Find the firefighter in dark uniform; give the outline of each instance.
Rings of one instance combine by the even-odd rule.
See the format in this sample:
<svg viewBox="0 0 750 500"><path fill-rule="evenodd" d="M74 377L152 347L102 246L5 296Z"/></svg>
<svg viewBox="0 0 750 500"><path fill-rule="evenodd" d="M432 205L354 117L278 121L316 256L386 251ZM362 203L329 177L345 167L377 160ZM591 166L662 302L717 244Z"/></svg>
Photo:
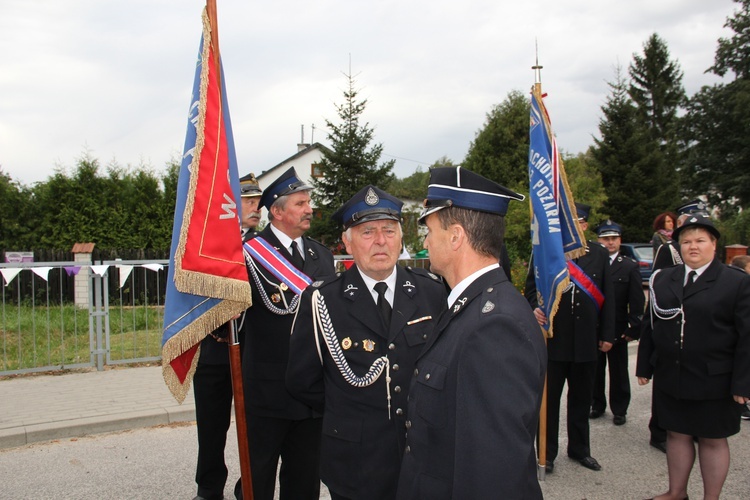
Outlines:
<svg viewBox="0 0 750 500"><path fill-rule="evenodd" d="M606 353L599 351L593 396L589 418L599 418L604 412L607 406L605 372L609 364L609 405L613 415L613 422L616 426L625 424L627 411L631 399L630 376L628 368L628 342L639 338L642 318L645 305L645 298L638 264L634 259L620 254L622 227L609 219L596 229L598 240L608 251L611 275L614 288L615 316L615 329L616 339L611 349Z"/></svg>
<svg viewBox="0 0 750 500"><path fill-rule="evenodd" d="M281 499L298 500L318 498L320 486L318 470L321 420L311 407L293 398L286 389L285 382L291 328L301 293L305 285L320 277L334 274L333 254L321 244L303 235L309 229L313 211L310 205L310 186L301 181L293 166L264 190L259 203L268 210L269 224L245 243L246 250L253 251L247 259L253 306L247 310L242 329L243 343L242 366L251 472L255 500L273 500L278 463L281 458L279 477ZM242 499L241 485L238 481L235 490L236 497Z"/></svg>
<svg viewBox="0 0 750 500"><path fill-rule="evenodd" d="M333 499L381 500L395 497L401 461L405 446L408 390L415 362L445 305L446 291L441 279L425 270L398 266L397 261L402 248L401 212L402 202L374 186L365 186L331 217L344 227L342 239L355 264L340 276L317 282L304 293L292 334L286 386L293 395L324 414L321 450L321 478L328 488Z"/></svg>
<svg viewBox="0 0 750 500"><path fill-rule="evenodd" d="M669 242L660 246L655 253L652 268L652 272L677 265L683 265L679 244L676 240L672 239ZM666 431L659 423L656 414L653 410L653 400L652 402L651 417L649 423L650 439L649 444L653 447L665 453L667 452L666 443L667 436ZM684 204L676 209L678 216L675 229L679 228L688 219L690 215L695 214L708 215L706 203L699 199L694 199Z"/></svg>
<svg viewBox="0 0 750 500"><path fill-rule="evenodd" d="M589 416L598 351L606 352L611 348L615 338L615 311L614 292L607 252L600 243L589 241L586 248L586 254L574 260L580 270L582 279L577 282L571 279L571 284L562 295L554 320L554 337L548 340L547 399L547 457L546 472L553 472L558 450L560 400L566 380L568 385L567 429L568 435L567 455L591 470L601 470L600 464L591 456L589 426ZM525 293L541 326L548 320L537 306L537 295L532 263L526 282ZM590 206L576 202L577 215L584 231L589 227L587 221ZM598 303L593 297L603 295L603 303Z"/></svg>
<svg viewBox="0 0 750 500"><path fill-rule="evenodd" d="M721 235L707 215L693 214L672 235L680 244L684 264L654 272L649 283L649 303L638 348L636 375L641 386L654 379L653 404L660 423L667 431L667 462L669 490L656 498L687 498L687 486L696 457L699 458L704 498L719 499L730 465L730 452L727 438L740 432L740 411L750 398L750 277L741 270L727 266L716 258L717 242Z"/></svg>
<svg viewBox="0 0 750 500"><path fill-rule="evenodd" d="M541 499L542 495L536 473L534 442L543 387L546 357L543 334L525 300L508 279L498 263L504 236L504 217L510 199L523 200L522 196L459 166L431 169L425 209L420 219L429 229L424 243L429 252L432 271L443 276L452 290L447 301L449 308L442 316L417 361L410 389L407 426L408 434L396 498L421 500L510 498Z"/></svg>
<svg viewBox="0 0 750 500"><path fill-rule="evenodd" d="M206 337L201 343L199 360L193 380L198 441L198 456L195 480L198 486L197 495L194 500L222 500L228 473L224 457L227 433L231 420L231 409L233 397L227 340L228 336L228 326L224 325ZM241 230L244 242L254 233L260 219L259 202L262 192L254 175L250 173L240 179L241 213Z"/></svg>

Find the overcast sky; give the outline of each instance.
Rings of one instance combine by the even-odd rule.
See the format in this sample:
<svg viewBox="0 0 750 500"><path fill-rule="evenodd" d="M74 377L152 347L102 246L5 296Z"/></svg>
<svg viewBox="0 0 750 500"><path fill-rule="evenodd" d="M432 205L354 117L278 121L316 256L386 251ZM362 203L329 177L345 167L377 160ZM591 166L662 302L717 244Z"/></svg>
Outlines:
<svg viewBox="0 0 750 500"><path fill-rule="evenodd" d="M574 154L585 150L592 142L617 64L626 69L651 34L657 32L681 66L688 95L719 79L703 72L713 64L718 38L732 35L723 25L738 5L730 0L529 0L525 2L418 0L358 0L276 1L218 0L220 43L240 174L265 171L295 153L304 124L304 140L327 143L325 120L338 121L335 105L342 103L350 59L361 97L369 100L362 119L375 128L375 142L384 144L383 160L396 159L396 173L400 178L445 156L460 163L493 105L501 103L512 90L528 91L534 81L535 39L537 43L546 101L560 148ZM182 153L204 1L195 0L0 0L0 170L26 185L46 180L58 166L70 170L85 151L103 164L144 165L160 173L166 162Z"/></svg>

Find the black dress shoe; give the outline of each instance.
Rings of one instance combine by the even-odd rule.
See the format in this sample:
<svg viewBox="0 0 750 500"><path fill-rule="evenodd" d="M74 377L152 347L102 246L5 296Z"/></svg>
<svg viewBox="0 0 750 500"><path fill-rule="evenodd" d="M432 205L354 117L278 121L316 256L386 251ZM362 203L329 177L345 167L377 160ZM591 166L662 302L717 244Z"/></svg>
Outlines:
<svg viewBox="0 0 750 500"><path fill-rule="evenodd" d="M590 412L589 417L591 419L596 419L602 416L604 412L604 410L597 410L592 408Z"/></svg>
<svg viewBox="0 0 750 500"><path fill-rule="evenodd" d="M601 467L597 460L592 457L588 456L577 460L581 465L591 470L596 471L600 471Z"/></svg>
<svg viewBox="0 0 750 500"><path fill-rule="evenodd" d="M553 473L554 469L554 461L551 461L547 460L545 466L545 471L548 475L549 474Z"/></svg>
<svg viewBox="0 0 750 500"><path fill-rule="evenodd" d="M614 415L613 420L614 425L619 426L624 425L626 422L626 416L624 415Z"/></svg>
<svg viewBox="0 0 750 500"><path fill-rule="evenodd" d="M650 440L649 444L653 447L664 453L667 453L667 447L666 442L662 441L660 441Z"/></svg>

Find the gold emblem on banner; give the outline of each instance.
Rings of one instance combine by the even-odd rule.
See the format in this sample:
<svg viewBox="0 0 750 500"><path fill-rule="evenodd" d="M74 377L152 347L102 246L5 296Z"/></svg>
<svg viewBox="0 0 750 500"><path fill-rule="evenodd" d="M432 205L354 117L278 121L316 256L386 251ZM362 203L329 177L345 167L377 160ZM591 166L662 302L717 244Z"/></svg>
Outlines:
<svg viewBox="0 0 750 500"><path fill-rule="evenodd" d="M341 345L344 350L347 350L351 348L352 344L352 342L350 338L348 336L341 341Z"/></svg>
<svg viewBox="0 0 750 500"><path fill-rule="evenodd" d="M374 341L369 339L365 339L363 342L363 347L365 351L370 352L374 351L375 347L375 343Z"/></svg>

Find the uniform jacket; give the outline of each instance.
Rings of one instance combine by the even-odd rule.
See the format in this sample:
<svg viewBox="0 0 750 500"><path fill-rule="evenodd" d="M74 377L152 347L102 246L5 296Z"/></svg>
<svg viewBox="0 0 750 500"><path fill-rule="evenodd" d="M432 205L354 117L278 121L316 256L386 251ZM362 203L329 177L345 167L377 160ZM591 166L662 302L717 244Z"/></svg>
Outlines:
<svg viewBox="0 0 750 500"><path fill-rule="evenodd" d="M669 242L659 246L654 255L652 269L654 271L679 264L682 264L679 245L676 241L670 240Z"/></svg>
<svg viewBox="0 0 750 500"><path fill-rule="evenodd" d="M683 285L685 277L685 265L663 269L652 278L652 298L661 309L677 309L682 306L684 313L684 336L680 342L682 314L677 314L673 319L658 319L649 306L639 346L636 376L653 379L658 388L676 398L700 400L720 399L734 395L750 396L750 277L741 270L732 268L714 260L696 280L683 298Z"/></svg>
<svg viewBox="0 0 750 500"><path fill-rule="evenodd" d="M332 491L350 498L379 500L394 497L404 448L408 388L416 359L434 328L440 314L446 307L446 293L442 280L422 269L396 267L397 276L391 324L387 330L375 303L358 269L354 266L338 277L305 291L293 331L287 373L287 387L294 396L323 414L323 431L321 449L321 479ZM324 298L335 333L334 338L354 374L363 377L378 358L387 355L390 365L390 417L388 407L385 371L368 387L356 387L347 382L327 348L322 334L318 332L323 362L319 357L314 335L310 297L316 288Z"/></svg>
<svg viewBox="0 0 750 500"><path fill-rule="evenodd" d="M562 295L553 324L553 338L548 340L548 352L550 360L568 362L596 362L599 341L615 342L615 314L614 287L611 277L608 253L600 243L588 241L586 254L574 260L583 271L597 286L604 296L604 303L600 312L590 297L577 286L569 288ZM526 280L525 294L533 309L537 307L536 287L533 275L533 262Z"/></svg>
<svg viewBox="0 0 750 500"><path fill-rule="evenodd" d="M289 341L294 314L282 315L275 314L266 307L258 286L251 277L252 301L253 305L246 311L243 326L243 344L242 369L247 412L257 415L297 420L312 417L312 412L310 407L293 398L286 390L285 379L289 347ZM334 274L333 256L329 250L319 243L309 238L304 237L305 257L303 272L314 280L322 276L329 276ZM266 295L274 306L283 307L284 301L274 302L282 293L289 304L295 295L289 290L281 292L278 287L280 281L259 264L257 266L261 284ZM287 258L292 259L288 249L282 248L280 243L273 233L269 225L254 237L261 236Z"/></svg>
<svg viewBox="0 0 750 500"><path fill-rule="evenodd" d="M624 341L622 335L635 339L639 339L642 318L644 310L645 300L639 268L637 262L632 258L618 254L610 266L610 271L614 289L615 315L615 326L616 342Z"/></svg>
<svg viewBox="0 0 750 500"><path fill-rule="evenodd" d="M547 360L543 335L528 305L499 268L477 278L441 319L418 360L410 390L407 446L403 461L397 499L487 499L542 498L537 476L534 444Z"/></svg>

